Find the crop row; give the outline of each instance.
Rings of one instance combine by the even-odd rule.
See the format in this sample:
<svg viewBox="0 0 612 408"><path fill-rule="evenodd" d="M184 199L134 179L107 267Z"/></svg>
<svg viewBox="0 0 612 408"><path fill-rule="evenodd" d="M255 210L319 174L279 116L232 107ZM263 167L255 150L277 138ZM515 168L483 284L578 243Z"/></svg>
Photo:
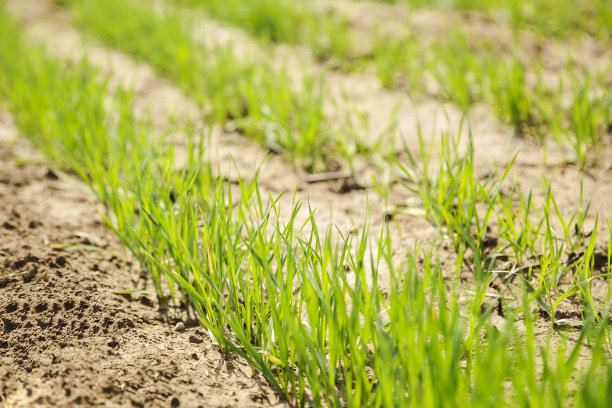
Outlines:
<svg viewBox="0 0 612 408"><path fill-rule="evenodd" d="M425 85L430 77L438 84L437 96L453 102L467 113L474 103L483 102L490 105L501 122L510 124L518 135L534 136L543 144L549 136L558 142L572 146L580 166L598 159L603 137L608 136L612 118L612 99L607 91L608 71L592 72L588 61L570 61L560 71L552 73L544 69L546 56L529 54L523 30L539 33L536 47L545 47L550 36L566 41L576 34L591 33L605 45L609 45L612 11L608 1L583 2L539 0L535 2L502 2L494 0L439 2L446 7L459 10L478 10L486 19L509 26L514 30L511 44L496 44L496 40L463 32L458 24L442 38L433 41L424 39L422 33L406 31L389 35L380 27L369 28L367 32L353 26L349 17L332 4L326 9L303 1L265 0L245 2L239 0L225 1L178 0L171 3L186 7L203 9L213 17L230 22L267 41L306 45L315 57L343 70L373 70L385 87L402 89L414 95L430 92ZM388 3L405 3L413 7L437 6L437 2L395 0ZM368 37L369 46L364 49L362 37ZM99 18L87 12L88 20ZM92 21L83 21L86 27ZM589 154L594 148L596 155Z"/></svg>

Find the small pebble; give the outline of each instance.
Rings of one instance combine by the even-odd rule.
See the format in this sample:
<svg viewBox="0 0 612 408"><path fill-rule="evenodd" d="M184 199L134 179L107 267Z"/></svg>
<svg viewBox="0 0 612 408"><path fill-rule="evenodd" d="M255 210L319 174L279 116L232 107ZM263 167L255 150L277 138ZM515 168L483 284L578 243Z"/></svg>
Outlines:
<svg viewBox="0 0 612 408"><path fill-rule="evenodd" d="M180 332L184 331L185 330L185 326L183 322L179 322L174 326L175 331Z"/></svg>

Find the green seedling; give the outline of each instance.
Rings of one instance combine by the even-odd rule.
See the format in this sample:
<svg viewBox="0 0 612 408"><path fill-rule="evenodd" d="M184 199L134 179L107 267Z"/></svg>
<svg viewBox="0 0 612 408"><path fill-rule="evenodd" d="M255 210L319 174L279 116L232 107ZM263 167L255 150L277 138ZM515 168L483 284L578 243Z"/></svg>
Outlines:
<svg viewBox="0 0 612 408"><path fill-rule="evenodd" d="M461 127L455 137L442 132L437 156L433 154L433 141L428 148L419 132L419 161L406 147L405 154L408 159L407 167L398 161L400 169L411 183L408 187L420 196L427 216L434 222L438 229L449 236L459 254L459 262L463 262L466 250L470 250L474 259L473 270L478 280L485 279L486 272L490 270L496 256L496 251L490 252L490 244L489 223L500 196L500 188L512 165L514 158L510 163L498 181L491 177L483 182L478 181L474 173L473 148L472 137L470 133L467 145L467 154L459 155L462 131Z"/></svg>

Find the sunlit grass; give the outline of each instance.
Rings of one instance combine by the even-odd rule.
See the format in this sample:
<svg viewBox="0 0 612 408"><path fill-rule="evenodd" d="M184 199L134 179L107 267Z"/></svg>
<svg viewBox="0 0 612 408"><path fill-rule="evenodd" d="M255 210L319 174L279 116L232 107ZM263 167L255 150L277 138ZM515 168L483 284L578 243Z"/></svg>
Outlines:
<svg viewBox="0 0 612 408"><path fill-rule="evenodd" d="M296 82L292 74L270 61L271 55L255 48L249 55L239 55L233 52L231 44L216 43L195 37L196 22L186 14L179 14L169 8L150 7L147 2L139 1L128 2L121 0L102 1L94 0L81 1L61 0L61 4L68 6L79 25L105 42L149 63L162 74L173 79L182 90L203 106L212 108L214 119L220 122L231 122L233 128L254 139L272 151L287 155L292 162L311 171L324 171L332 160L343 159L348 150L341 149L339 145L354 144L355 140L337 140L342 137L324 112L324 100L331 98L326 91L322 78L306 73Z"/></svg>
<svg viewBox="0 0 612 408"><path fill-rule="evenodd" d="M22 38L17 27L0 8L0 99L14 115L18 128L44 152L52 164L71 171L90 187L109 226L151 275L158 295L189 301L212 339L222 350L243 356L294 406L404 407L457 406L609 406L612 399L612 366L609 361L609 298L596 302L588 292L593 273L593 253L597 236L575 238L569 233L575 226L582 231L587 208L570 219L564 219L549 188L538 217L533 218L531 196L515 191L512 199L500 193L512 167L481 182L475 175L472 148L460 155L460 140L453 135L443 137L440 151L421 140L419 156L406 154L408 160L399 163L422 202L428 216L462 255L471 250L473 262L460 255L456 271L444 271L437 259L439 253L424 243L397 253L387 227L380 230L351 232L319 229L316 212L296 201L291 208L281 208L277 197L266 197L258 187L257 175L241 178L236 186L216 177L204 157L203 135L189 134L186 141L187 162L179 169L174 163L173 142L133 116L130 92L120 91L110 97L104 77L86 62L71 64L54 60ZM503 323L493 321L494 308L486 303L490 282L500 274L501 250L522 264L537 256L540 271L529 270L514 304L508 304ZM554 307L580 292L584 312L574 339L552 330L543 335L535 333L539 307ZM584 256L567 269L559 271L564 246L572 249L585 248ZM571 288L558 293L558 274L574 274ZM489 245L496 218L500 239L492 252ZM458 279L463 267L474 267L474 280ZM563 226L560 235L552 227L555 216ZM305 211L307 220L298 223L298 212ZM607 247L607 266L609 270L612 251Z"/></svg>
<svg viewBox="0 0 612 408"><path fill-rule="evenodd" d="M417 8L438 8L469 11L479 13L493 21L510 26L516 29L524 29L536 32L539 36L566 38L587 33L608 42L612 33L612 4L606 0L535 0L531 1L517 0L373 0L383 3L405 5Z"/></svg>
<svg viewBox="0 0 612 408"><path fill-rule="evenodd" d="M600 273L595 263L595 252L607 253L607 248L597 247L598 218L587 236L585 222L590 207L589 203L569 216L561 211L549 182L544 178L544 199L536 204L530 191L526 196L518 183L510 183L508 179L516 156L500 174L494 173L482 181L475 176L471 133L465 154L460 154L461 130L458 137L442 133L437 150L432 143L428 147L420 136L419 160L406 150L407 164L398 163L409 182L406 186L419 194L427 217L432 220L442 234L451 240L458 255L457 276L463 268L469 268L477 282L482 282L485 290L497 277L506 287L517 278L524 283L533 300L537 302L553 325L566 323L579 324L588 317L598 320L609 306L607 302L595 301L591 292L591 282L595 279L608 279L611 272ZM582 306L579 319L556 319L556 312L560 304L573 296ZM502 297L514 295L509 291L497 294ZM582 186L578 186L580 191L582 204Z"/></svg>
<svg viewBox="0 0 612 408"><path fill-rule="evenodd" d="M456 10L475 10L491 18L494 23L514 28L514 43L509 49L486 38L478 38L452 26L442 38L423 42L421 33L407 32L389 35L378 29L368 33L373 39L372 51L368 52L358 51L357 41L359 30L346 23L345 18L339 11L325 13L311 4L301 1L293 2L293 8L285 0L245 2L238 0L227 2L192 0L180 0L178 4L206 9L211 15L236 25L245 30L273 41L309 45L316 57L321 51L317 45L324 37L328 43L344 45L332 47L324 53L337 62L334 66L347 70L372 70L386 88L404 90L416 97L428 92L423 80L431 78L439 85L437 97L454 103L466 113L477 103L488 103L501 122L513 126L516 135L534 137L543 145L549 139L571 147L580 166L596 163L600 157L601 140L605 137L612 122L612 99L606 91L608 78L603 73L588 73L582 62L576 62L556 73L557 83L553 88L544 86L543 76L552 74L543 72L543 63L529 56L521 39L522 30L531 30L539 34L540 42L551 37L567 41L571 33L589 33L606 42L610 39L612 8L605 1L579 2L539 0L535 2L486 0L474 2L456 1L445 2L389 1L414 7L438 7ZM333 32L321 29L321 25L336 27ZM571 104L563 103L566 94L571 95ZM307 42L314 38L317 44ZM336 38L346 39L337 43Z"/></svg>

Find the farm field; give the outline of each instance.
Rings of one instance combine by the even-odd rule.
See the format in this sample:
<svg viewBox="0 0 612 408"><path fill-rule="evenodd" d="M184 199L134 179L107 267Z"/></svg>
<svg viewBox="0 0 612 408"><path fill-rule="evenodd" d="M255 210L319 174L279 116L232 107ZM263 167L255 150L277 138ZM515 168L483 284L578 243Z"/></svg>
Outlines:
<svg viewBox="0 0 612 408"><path fill-rule="evenodd" d="M512 407L612 407L612 336L610 330L612 259L612 3L605 0L464 1L380 0L0 0L0 407L60 406L221 407Z"/></svg>

